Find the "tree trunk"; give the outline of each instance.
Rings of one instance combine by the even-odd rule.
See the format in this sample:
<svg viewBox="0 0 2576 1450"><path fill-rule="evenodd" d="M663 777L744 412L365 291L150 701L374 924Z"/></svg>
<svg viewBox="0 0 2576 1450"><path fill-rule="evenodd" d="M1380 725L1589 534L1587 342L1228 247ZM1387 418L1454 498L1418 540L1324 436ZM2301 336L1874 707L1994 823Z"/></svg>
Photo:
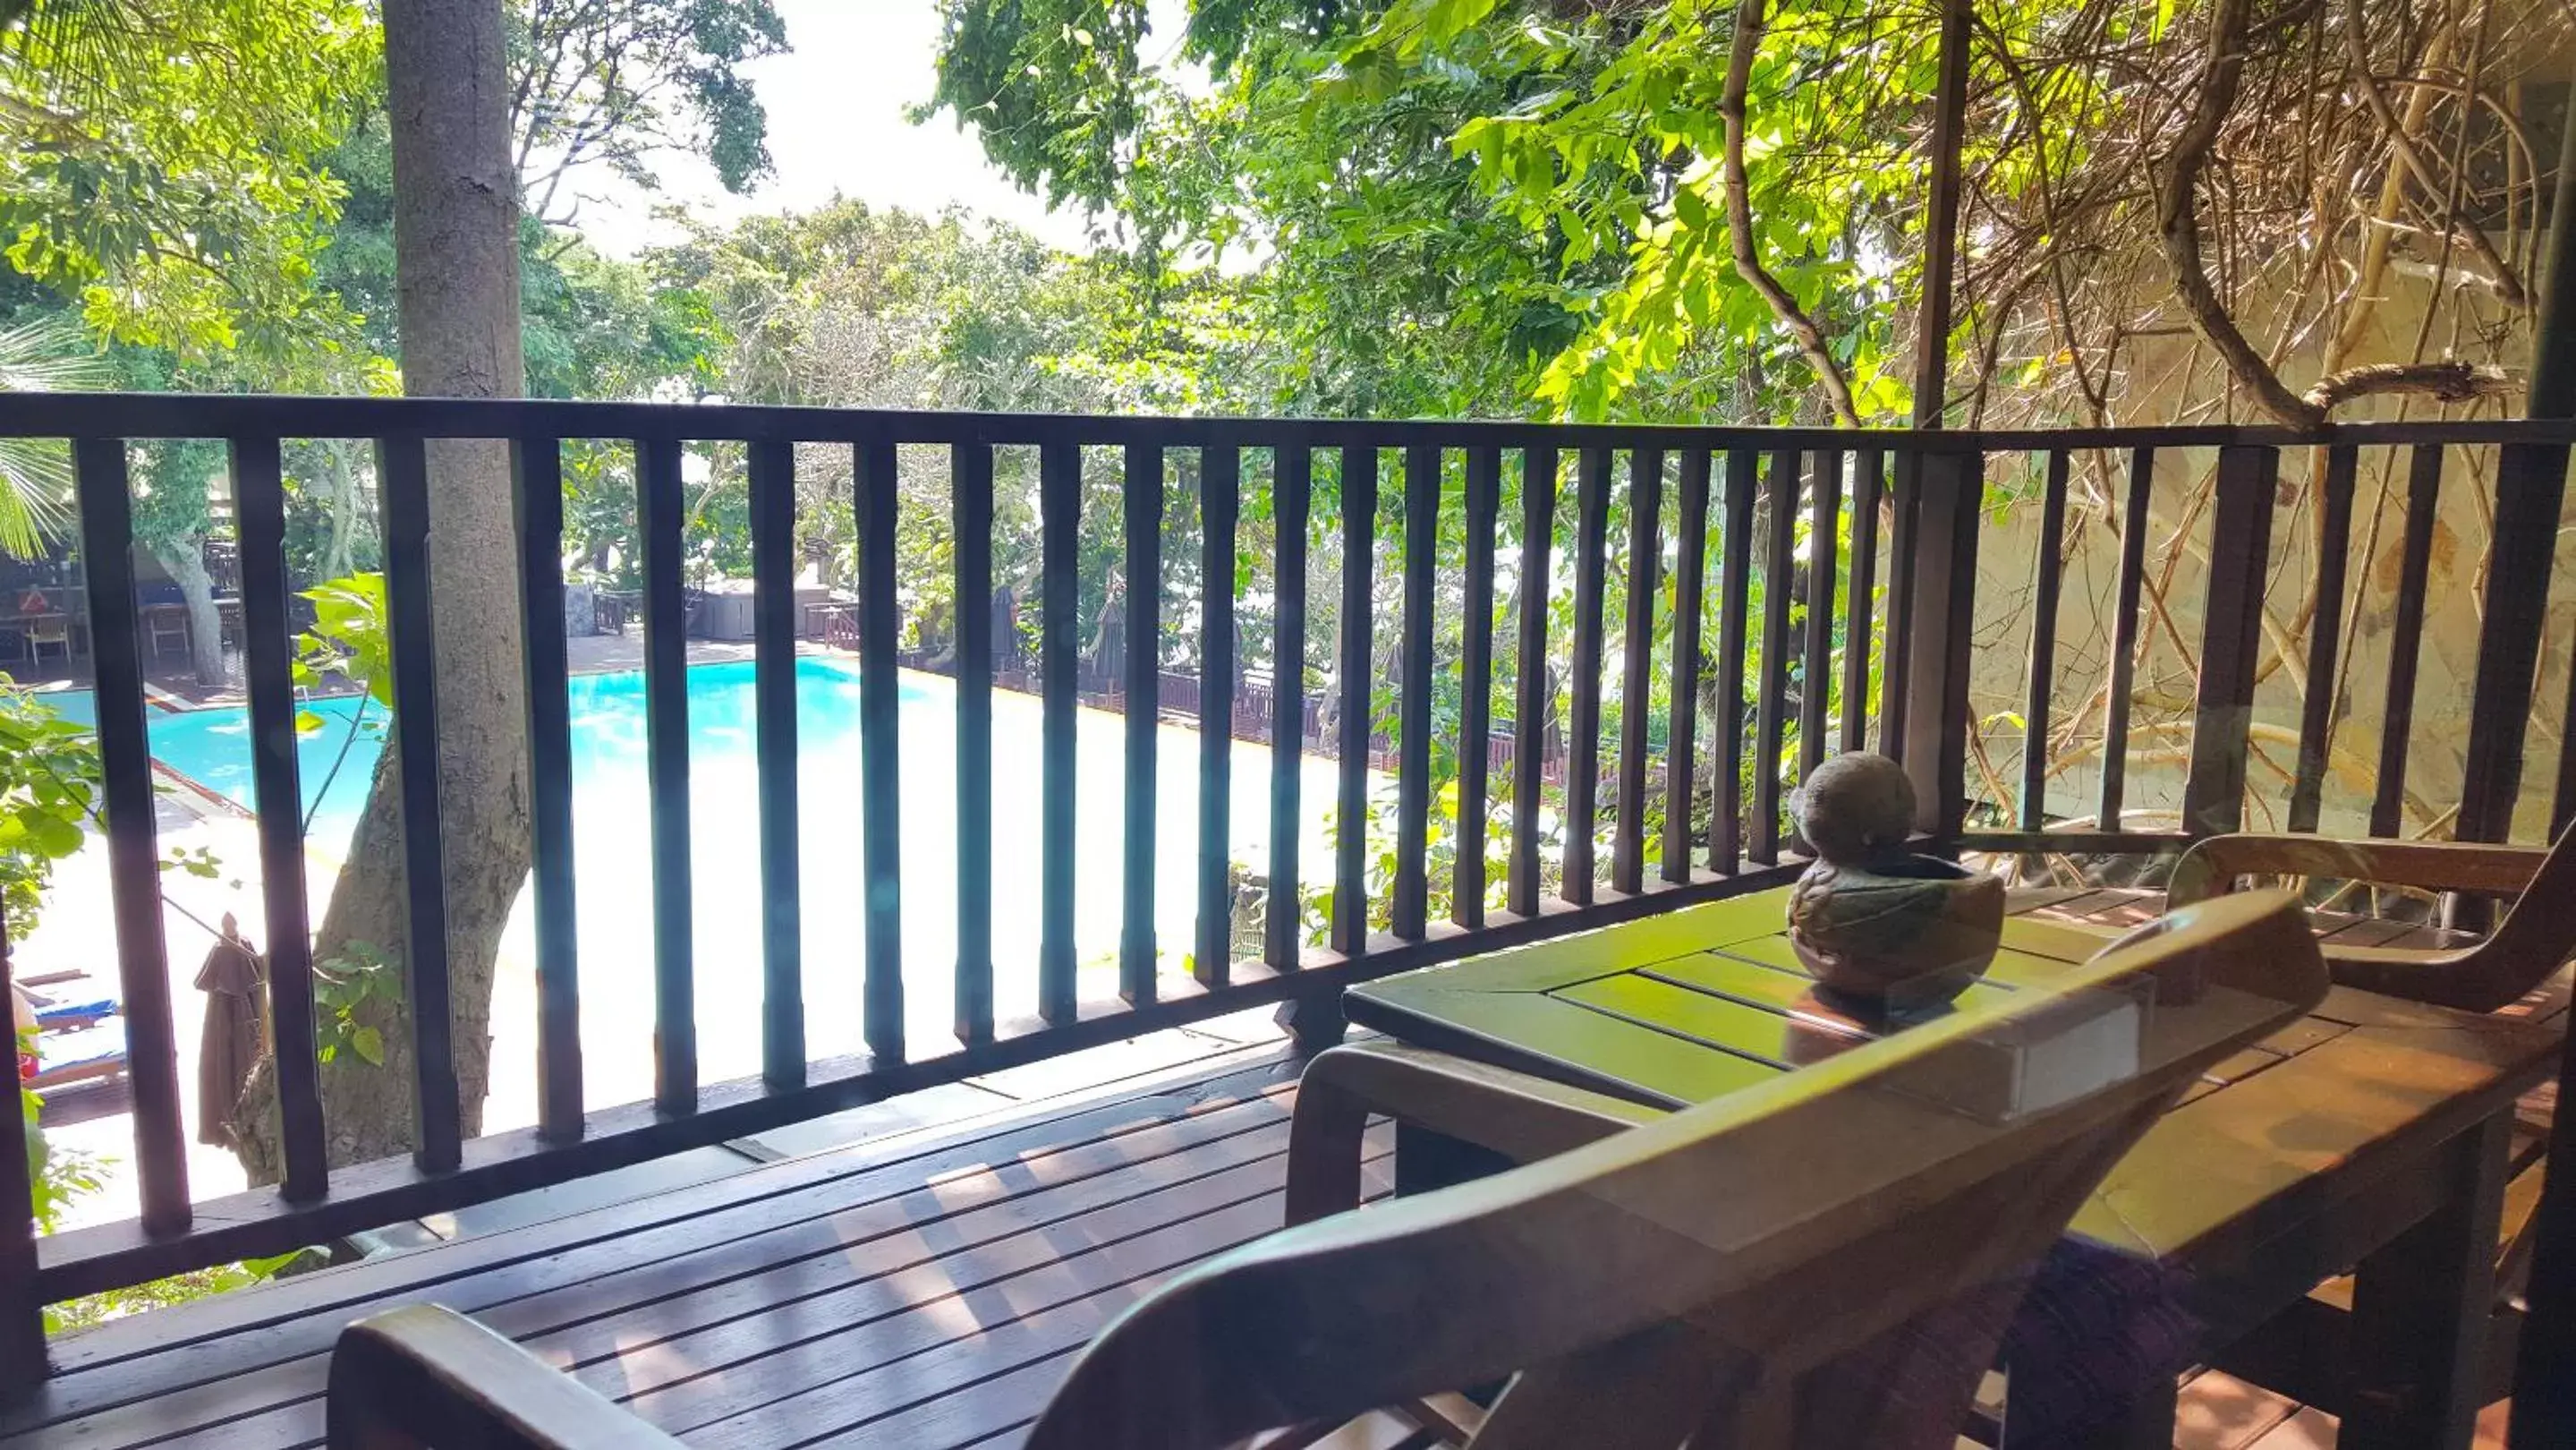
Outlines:
<svg viewBox="0 0 2576 1450"><path fill-rule="evenodd" d="M501 0L387 0L383 6L393 167L400 354L406 392L418 396L516 396L524 390L517 256L518 192L510 154ZM490 1002L498 940L530 864L511 480L505 444L447 440L428 445L437 714L454 1052L464 1132L477 1134L488 1077ZM388 742L316 942L317 961L348 957L351 943L370 943L406 970L397 744ZM411 1029L401 1010L369 1003L366 1020L382 1029L385 1062L379 1068L343 1051L322 1071L330 1160L337 1165L391 1156L413 1148ZM278 1177L273 1076L262 1072L245 1101L242 1158L257 1182ZM397 737L429 722L397 715Z"/></svg>
<svg viewBox="0 0 2576 1450"><path fill-rule="evenodd" d="M350 440L325 440L323 450L330 476L327 543L323 553L321 576L315 583L342 578L354 572L353 542L360 506L356 470L349 455Z"/></svg>
<svg viewBox="0 0 2576 1450"><path fill-rule="evenodd" d="M151 548L156 559L179 587L187 610L195 682L203 690L219 690L229 682L222 645L221 619L214 600L213 582L204 560L202 536L191 535Z"/></svg>

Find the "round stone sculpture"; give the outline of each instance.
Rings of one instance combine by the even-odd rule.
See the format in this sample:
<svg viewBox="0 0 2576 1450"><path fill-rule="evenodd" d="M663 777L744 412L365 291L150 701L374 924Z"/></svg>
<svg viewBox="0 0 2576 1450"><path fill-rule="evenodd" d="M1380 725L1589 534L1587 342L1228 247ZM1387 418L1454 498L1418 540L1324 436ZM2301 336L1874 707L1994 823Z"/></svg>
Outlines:
<svg viewBox="0 0 2576 1450"><path fill-rule="evenodd" d="M1791 800L1802 834L1819 857L1792 890L1788 915L1792 947L1809 972L1829 991L1873 1010L1901 1013L1948 1003L1982 975L1999 947L2005 904L2001 879L1902 849L1913 822L1914 794L1901 766L1883 756L1854 751L1821 763Z"/></svg>

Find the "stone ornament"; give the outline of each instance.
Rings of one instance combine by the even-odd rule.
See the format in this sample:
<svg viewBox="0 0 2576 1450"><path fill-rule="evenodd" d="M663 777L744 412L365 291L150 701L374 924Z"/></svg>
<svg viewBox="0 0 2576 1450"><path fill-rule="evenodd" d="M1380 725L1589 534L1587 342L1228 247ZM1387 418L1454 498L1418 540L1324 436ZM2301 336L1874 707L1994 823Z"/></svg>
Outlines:
<svg viewBox="0 0 2576 1450"><path fill-rule="evenodd" d="M1873 1012L1902 1013L1946 1005L1982 975L1999 947L2006 897L2001 879L1903 849L1914 819L1915 795L1901 765L1881 755L1853 751L1822 762L1792 796L1791 811L1817 859L1792 889L1788 914L1790 942L1803 965L1829 991Z"/></svg>

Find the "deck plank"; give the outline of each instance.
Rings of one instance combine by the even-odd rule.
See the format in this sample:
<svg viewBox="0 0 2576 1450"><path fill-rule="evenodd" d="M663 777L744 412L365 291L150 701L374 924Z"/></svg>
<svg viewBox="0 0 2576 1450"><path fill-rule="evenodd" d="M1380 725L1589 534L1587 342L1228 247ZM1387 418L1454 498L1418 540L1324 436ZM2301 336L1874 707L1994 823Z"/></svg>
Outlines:
<svg viewBox="0 0 2576 1450"><path fill-rule="evenodd" d="M1113 1182L1169 1153L1223 1140L1249 1128L1268 1128L1284 1142L1285 1104L1258 1094L1183 1118L1094 1139L1011 1154L995 1150L1001 1139L971 1145L1006 1167L960 1171L944 1153L930 1160L945 1167L929 1173L899 1165L841 1185L860 1205L819 1219L803 1218L771 1231L762 1221L782 1211L810 1214L825 1187L742 1204L462 1277L423 1279L415 1262L387 1262L384 1293L352 1303L343 1299L297 1318L117 1369L57 1382L62 1398L78 1409L99 1398L100 1408L2 1442L10 1450L48 1450L54 1446L123 1446L320 1392L330 1340L347 1320L399 1303L431 1300L468 1312L499 1310L505 1332L531 1334L622 1311L689 1273L715 1280L764 1268L771 1253L822 1250L866 1255L874 1238L1050 1183ZM886 1195L889 1178L906 1192Z"/></svg>
<svg viewBox="0 0 2576 1450"><path fill-rule="evenodd" d="M874 1294L878 1321L900 1318L907 1302L938 1300L1017 1276L1037 1275L1021 1291L1134 1280L1137 1252L1084 1264L1084 1250L1141 1241L1171 1225L1256 1210L1275 1226L1294 1070L1276 1050L1247 1066L1082 1109L909 1145L784 1162L613 1209L352 1266L154 1315L163 1349L125 1322L102 1351L83 1334L58 1345L58 1362L80 1362L7 1427L6 1450L184 1444L296 1446L317 1438L328 1346L344 1322L396 1303L432 1300L470 1311L623 1395L698 1378L865 1320L853 1296Z"/></svg>
<svg viewBox="0 0 2576 1450"><path fill-rule="evenodd" d="M293 1322L331 1308L383 1300L396 1284L439 1284L491 1269L543 1262L589 1243L607 1243L633 1237L642 1229L757 1202L789 1211L800 1193L821 1204L853 1205L952 1172L1033 1156L1181 1119L1258 1092L1288 1087L1294 1072L1266 1052L1239 1069L1109 1102L1052 1112L999 1129L991 1126L811 1155L576 1217L325 1271L143 1317L111 1323L54 1344L57 1379L33 1403L0 1413L0 1435L59 1418L64 1396L90 1372L194 1349L227 1350L251 1336L248 1332Z"/></svg>
<svg viewBox="0 0 2576 1450"><path fill-rule="evenodd" d="M1111 1215L1034 1235L1053 1254L1022 1272L966 1255L940 1261L935 1273L889 1287L908 1298L876 1315L768 1315L757 1322L768 1342L759 1353L682 1380L667 1377L639 1394L623 1388L638 1381L631 1356L580 1372L594 1387L629 1400L636 1412L673 1431L687 1431L792 1401L831 1401L849 1380L1013 1321L1096 1300L1120 1306L1140 1295L1137 1286L1279 1227L1284 1210L1276 1161L1237 1172L1237 1182L1143 1206L1120 1221ZM1262 1191L1226 1202L1224 1196L1257 1181ZM686 1359L704 1357L683 1346Z"/></svg>
<svg viewBox="0 0 2576 1450"><path fill-rule="evenodd" d="M1023 1293L1015 1280L961 1296L943 1313L916 1314L898 1328L905 1337L949 1334L927 1351L895 1352L902 1338L857 1335L825 1359L825 1378L750 1410L701 1424L672 1396L649 1397L636 1406L695 1445L717 1450L763 1450L820 1436L880 1446L924 1447L961 1445L1028 1419L1054 1389L1078 1349L1128 1307L1186 1266L1271 1232L1281 1222L1282 1202L1274 1193L1167 1227L1120 1250L1126 1264L1142 1269L1136 1276L1087 1295L1049 1304ZM1367 1189L1382 1194L1390 1179L1382 1148Z"/></svg>

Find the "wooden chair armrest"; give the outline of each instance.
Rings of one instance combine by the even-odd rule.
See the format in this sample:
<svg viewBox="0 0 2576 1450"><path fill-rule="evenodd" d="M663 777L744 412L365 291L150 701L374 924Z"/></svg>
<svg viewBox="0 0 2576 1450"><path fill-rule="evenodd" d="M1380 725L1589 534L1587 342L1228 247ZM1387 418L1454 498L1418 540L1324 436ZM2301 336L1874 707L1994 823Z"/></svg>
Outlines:
<svg viewBox="0 0 2576 1450"><path fill-rule="evenodd" d="M2441 950L2364 947L2337 948L2321 943L2322 953L2336 985L2464 1012L2489 1013L2508 1007L2560 969L2565 959L2494 950L2488 945Z"/></svg>
<svg viewBox="0 0 2576 1450"><path fill-rule="evenodd" d="M565 1374L559 1373L509 1340L445 1306L416 1303L357 1321L343 1329L331 1354L327 1395L327 1444L334 1450L496 1450L656 1450L681 1444Z"/></svg>
<svg viewBox="0 0 2576 1450"><path fill-rule="evenodd" d="M2462 891L2510 897L2525 890L2549 853L2543 848L2473 843L2348 840L2309 835L2243 833L2212 836L2193 845L2176 864L2168 891L2168 910L2232 891L2237 878L2251 874L2303 875L2439 891Z"/></svg>
<svg viewBox="0 0 2576 1450"><path fill-rule="evenodd" d="M1314 1057L1301 1075L1292 1127L1286 1196L1288 1224L1301 1223L1358 1206L1361 1134L1369 1117L1381 1114L1486 1148L1522 1163L1546 1158L1667 1114L1624 1100L1430 1050L1379 1041L1339 1046Z"/></svg>

